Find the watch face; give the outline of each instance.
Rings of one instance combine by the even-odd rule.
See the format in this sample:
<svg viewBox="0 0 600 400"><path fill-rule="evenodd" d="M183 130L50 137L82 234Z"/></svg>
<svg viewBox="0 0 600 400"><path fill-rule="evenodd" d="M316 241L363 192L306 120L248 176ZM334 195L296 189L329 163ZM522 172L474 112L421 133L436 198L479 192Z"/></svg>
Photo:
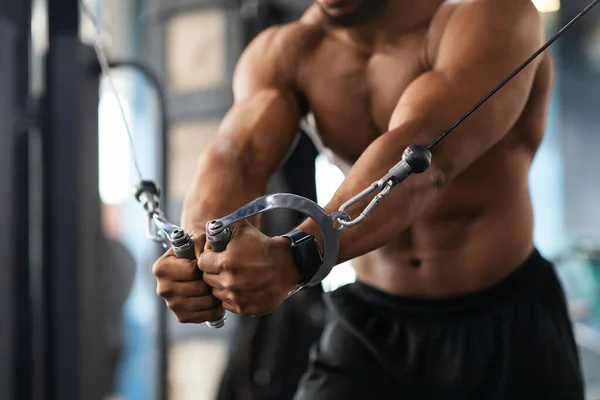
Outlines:
<svg viewBox="0 0 600 400"><path fill-rule="evenodd" d="M317 256L318 256L319 264L322 262L323 258L317 242L315 238L313 237L311 237L310 243L312 243L311 247L314 251Z"/></svg>

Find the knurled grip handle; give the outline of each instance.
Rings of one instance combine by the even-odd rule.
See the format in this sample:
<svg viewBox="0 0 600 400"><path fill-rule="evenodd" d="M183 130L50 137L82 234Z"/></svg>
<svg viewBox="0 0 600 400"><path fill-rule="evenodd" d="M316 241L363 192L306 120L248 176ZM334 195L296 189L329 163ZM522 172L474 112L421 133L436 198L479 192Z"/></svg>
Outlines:
<svg viewBox="0 0 600 400"><path fill-rule="evenodd" d="M221 252L225 251L229 242L231 238L231 230L227 228L219 221L212 221L207 224L206 234L207 232L207 239L211 248L215 252Z"/></svg>
<svg viewBox="0 0 600 400"><path fill-rule="evenodd" d="M176 258L181 259L185 259L192 260L196 259L194 248L194 243L190 236L181 231L178 231L174 233L172 238L173 242L173 251ZM225 313L222 317L214 321L207 321L206 323L209 327L213 329L217 329L221 328L225 325L226 319Z"/></svg>
<svg viewBox="0 0 600 400"><path fill-rule="evenodd" d="M193 260L196 258L195 253L194 244L192 240L187 241L187 242L180 246L174 246L173 249L174 254L176 258L181 259Z"/></svg>

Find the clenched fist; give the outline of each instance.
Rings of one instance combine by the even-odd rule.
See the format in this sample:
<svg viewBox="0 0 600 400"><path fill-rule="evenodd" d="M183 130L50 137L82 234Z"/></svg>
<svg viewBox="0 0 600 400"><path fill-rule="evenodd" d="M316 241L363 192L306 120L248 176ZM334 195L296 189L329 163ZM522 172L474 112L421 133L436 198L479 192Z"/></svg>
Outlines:
<svg viewBox="0 0 600 400"><path fill-rule="evenodd" d="M203 253L198 256L198 266L204 273L203 280L213 288L212 292L215 297L222 300L224 309L238 314L251 315L262 315L272 312L286 299L287 295L301 280L301 275L294 262L289 239L281 237L269 238L245 220L230 227L232 235L231 239L225 251L218 253L212 251L207 245Z"/></svg>
<svg viewBox="0 0 600 400"><path fill-rule="evenodd" d="M177 259L170 248L153 266L153 273L157 279L157 292L165 301L167 305L176 316L180 323L200 323L217 320L225 313L220 300L211 295L211 288L202 279L202 271L198 270L197 260ZM194 241L197 258L205 245L205 235L199 235Z"/></svg>

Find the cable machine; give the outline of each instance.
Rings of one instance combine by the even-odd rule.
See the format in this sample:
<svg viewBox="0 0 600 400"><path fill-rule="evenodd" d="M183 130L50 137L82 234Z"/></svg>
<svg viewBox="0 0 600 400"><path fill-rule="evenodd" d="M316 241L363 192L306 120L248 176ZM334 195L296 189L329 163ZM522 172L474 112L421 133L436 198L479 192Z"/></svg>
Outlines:
<svg viewBox="0 0 600 400"><path fill-rule="evenodd" d="M0 315L2 319L0 326L0 397L5 399L18 398L28 399L31 393L27 372L31 359L31 335L30 306L28 282L28 263L29 259L28 238L28 212L27 203L28 193L27 162L28 142L27 138L28 122L27 108L28 90L28 43L30 27L29 12L29 4L16 0L0 2L0 91L2 95L0 99L0 220L3 226L0 230Z"/></svg>

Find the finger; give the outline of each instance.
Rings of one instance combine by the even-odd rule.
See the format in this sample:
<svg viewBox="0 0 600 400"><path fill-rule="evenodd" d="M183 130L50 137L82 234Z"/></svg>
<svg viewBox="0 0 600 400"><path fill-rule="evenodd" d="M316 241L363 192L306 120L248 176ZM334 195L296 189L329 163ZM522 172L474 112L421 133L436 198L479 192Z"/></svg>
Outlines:
<svg viewBox="0 0 600 400"><path fill-rule="evenodd" d="M194 252L196 256L196 261L200 257L204 250L206 242L206 233L203 231L197 231L199 232L195 232L191 233L191 239L193 240L194 244Z"/></svg>
<svg viewBox="0 0 600 400"><path fill-rule="evenodd" d="M216 308L211 310L204 311L186 312L179 313L176 315L179 322L182 323L191 323L198 324L203 323L209 321L215 321L219 319L224 314L225 310L221 307Z"/></svg>
<svg viewBox="0 0 600 400"><path fill-rule="evenodd" d="M238 292L242 290L247 291L255 291L266 285L259 285L238 272L229 270L226 270L218 274L203 273L203 281L215 290L215 289L222 290L227 290L233 292Z"/></svg>
<svg viewBox="0 0 600 400"><path fill-rule="evenodd" d="M193 297L206 296L211 294L212 288L201 279L196 281L186 282L178 282L177 285L180 292L181 296L188 297Z"/></svg>
<svg viewBox="0 0 600 400"><path fill-rule="evenodd" d="M259 307L255 306L252 306L252 301L250 301L238 292L238 293L226 290L213 290L213 296L218 299L222 302L222 307L227 310L237 314L252 315L258 312Z"/></svg>
<svg viewBox="0 0 600 400"><path fill-rule="evenodd" d="M258 306L247 305L245 306L241 306L235 303L229 303L223 302L222 305L223 308L228 311L240 315L245 315L254 317L258 317L269 314L265 312Z"/></svg>
<svg viewBox="0 0 600 400"><path fill-rule="evenodd" d="M243 220L228 226L230 234L228 242L226 247L228 248L231 243L235 241L237 237L243 234L244 230L248 229L249 227L255 229L252 224L246 220ZM205 245L204 250L205 252L212 251L211 243L205 240Z"/></svg>
<svg viewBox="0 0 600 400"><path fill-rule="evenodd" d="M230 305L234 303L234 297L232 292L227 290L219 289L213 289L212 292L212 296L219 300L225 304L229 304Z"/></svg>
<svg viewBox="0 0 600 400"><path fill-rule="evenodd" d="M226 289L226 285L225 287L223 280L224 280L224 275L205 273L203 275L203 282L207 285L211 287L214 293L214 290L222 290Z"/></svg>
<svg viewBox="0 0 600 400"><path fill-rule="evenodd" d="M211 310L218 308L221 304L221 300L220 300L210 295L207 296L193 297L182 298L184 297L178 297L167 301L168 307L173 311L177 313L188 312L195 312Z"/></svg>
<svg viewBox="0 0 600 400"><path fill-rule="evenodd" d="M195 281L185 282L181 282L159 281L157 284L157 294L161 297L165 298L176 297L197 297L211 295L212 288L200 279Z"/></svg>
<svg viewBox="0 0 600 400"><path fill-rule="evenodd" d="M221 253L217 253L209 250L202 253L198 260L198 268L205 273L212 274L218 274L222 272L224 267L223 262L223 258Z"/></svg>
<svg viewBox="0 0 600 400"><path fill-rule="evenodd" d="M253 224L251 224L248 220L244 219L233 224L229 227L232 233L232 236L236 234L241 234L244 230L249 229L256 229Z"/></svg>
<svg viewBox="0 0 600 400"><path fill-rule="evenodd" d="M161 258L153 265L153 273L156 278L178 282L187 282L201 279L201 271L198 269L196 261L192 260L177 259L173 256L170 256Z"/></svg>
<svg viewBox="0 0 600 400"><path fill-rule="evenodd" d="M240 310L238 306L232 303L230 303L223 301L222 306L224 309L232 313L237 314L241 314Z"/></svg>

